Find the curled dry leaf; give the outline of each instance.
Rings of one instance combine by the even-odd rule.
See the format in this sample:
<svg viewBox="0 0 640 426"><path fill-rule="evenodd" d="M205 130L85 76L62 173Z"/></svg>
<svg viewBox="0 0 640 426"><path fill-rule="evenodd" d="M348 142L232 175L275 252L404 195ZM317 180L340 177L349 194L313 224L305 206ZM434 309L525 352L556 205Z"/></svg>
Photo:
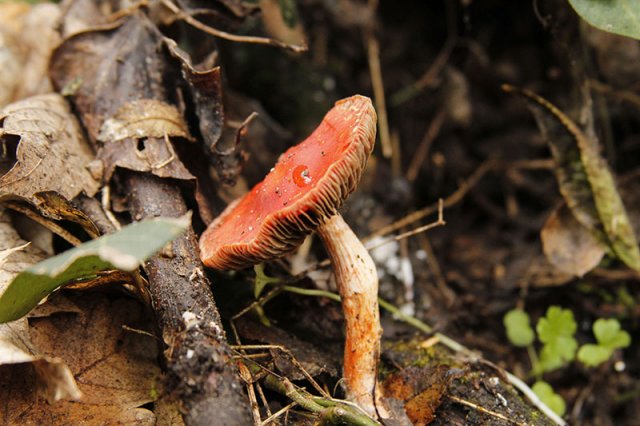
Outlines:
<svg viewBox="0 0 640 426"><path fill-rule="evenodd" d="M60 21L59 30L64 39L74 34L94 29L100 26L105 26L112 22L110 18L117 12L120 6L117 1L104 1L98 2L91 0L75 0L63 2L64 19Z"/></svg>
<svg viewBox="0 0 640 426"><path fill-rule="evenodd" d="M32 342L27 318L23 318L16 321L0 325L0 375L2 375L3 366L28 363L34 366L39 378L43 381L46 399L53 402L63 399L77 399L81 397L81 393L67 365L59 357L42 354ZM0 293L2 293L7 284L22 270L33 265L44 258L44 253L22 240L12 228L6 211L0 209Z"/></svg>
<svg viewBox="0 0 640 426"><path fill-rule="evenodd" d="M183 78L187 82L189 91L193 99L194 109L197 116L199 129L206 147L211 154L230 155L230 152L223 152L217 147L222 131L224 116L222 105L222 87L220 66L210 67L194 66L190 57L187 53L178 47L176 42L166 37L164 41L170 54L179 61Z"/></svg>
<svg viewBox="0 0 640 426"><path fill-rule="evenodd" d="M157 343L153 337L130 330L141 330L147 334L152 327L138 302L126 298L108 299L101 294L87 293L73 299L82 311L78 314L63 314L30 320L29 328L33 346L47 356L55 356L66 363L78 383L83 398L78 402L61 401L53 405L47 404L33 391L32 379L33 373L24 368L0 369L0 397L5 411L3 421L7 424L56 424L101 425L108 424L155 425L155 415L149 410L140 406L153 401L159 392L157 388L160 372L156 362L157 354Z"/></svg>
<svg viewBox="0 0 640 426"><path fill-rule="evenodd" d="M565 205L551 213L541 232L541 238L544 252L551 264L561 271L578 277L582 276L597 266L605 254L607 247L592 232L577 221Z"/></svg>
<svg viewBox="0 0 640 426"><path fill-rule="evenodd" d="M51 51L60 42L55 26L60 16L60 10L57 4L47 3L30 6L24 3L4 3L0 3L0 107L19 99L38 94L51 92L51 86L48 76L48 64Z"/></svg>
<svg viewBox="0 0 640 426"><path fill-rule="evenodd" d="M162 138L167 137L179 137L190 139L188 128L180 112L173 106L154 99L142 99L126 103L111 117L104 122L99 132L98 139L103 142L116 141L127 139Z"/></svg>
<svg viewBox="0 0 640 426"><path fill-rule="evenodd" d="M592 132L583 132L577 124L550 102L532 92L505 85L504 89L508 92L513 92L525 97L541 131L547 140L556 164L555 171L560 191L571 212L577 221L591 231L598 234L600 239L610 247L613 254L628 266L636 270L640 270L640 249L632 226L621 198L614 178L599 150L598 142Z"/></svg>
<svg viewBox="0 0 640 426"><path fill-rule="evenodd" d="M110 179L116 167L137 171L150 172L157 176L185 180L194 179L175 154L170 138L174 136L188 137L187 128L177 111L170 103L171 95L166 93L166 88L175 86L175 70L166 60L166 56L161 47L163 37L148 19L136 14L112 25L80 33L67 38L53 53L51 63L51 76L55 86L60 90L74 86L70 96L78 109L90 139L98 152L97 156L104 164L105 181Z"/></svg>
<svg viewBox="0 0 640 426"><path fill-rule="evenodd" d="M121 167L132 170L144 172L151 172L160 177L171 177L189 180L194 178L179 161L171 143L168 138L180 137L187 140L191 139L187 126L180 112L173 106L158 100L150 99L134 100L125 104L111 117L104 122L98 135L98 139L105 144L99 152L99 156L106 164L105 177L106 181L110 179L116 167Z"/></svg>
<svg viewBox="0 0 640 426"><path fill-rule="evenodd" d="M14 156L15 161L0 179L0 198L21 198L36 206L43 204L37 193L54 192L70 201L82 192L90 196L94 195L100 184L87 169L88 164L93 160L93 155L83 136L82 131L64 99L57 93L37 96L10 104L0 111L0 141L10 156Z"/></svg>
<svg viewBox="0 0 640 426"><path fill-rule="evenodd" d="M206 151L210 158L218 176L225 183L234 184L244 165L246 156L240 148L237 138L228 138L223 136L225 115L223 109L221 73L219 66L215 66L217 51L207 57L195 66L190 56L186 52L179 48L173 40L165 38L165 44L170 54L178 60L185 81L193 103L193 108L197 117L200 134Z"/></svg>

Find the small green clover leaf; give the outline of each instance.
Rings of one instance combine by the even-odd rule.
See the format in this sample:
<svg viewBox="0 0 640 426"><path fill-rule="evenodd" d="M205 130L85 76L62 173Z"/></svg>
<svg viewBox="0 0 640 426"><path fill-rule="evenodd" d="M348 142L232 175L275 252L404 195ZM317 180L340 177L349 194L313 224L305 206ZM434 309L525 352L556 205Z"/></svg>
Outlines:
<svg viewBox="0 0 640 426"><path fill-rule="evenodd" d="M605 319L599 318L593 325L593 331L599 345L613 349L624 348L629 346L631 342L630 336L626 331L622 330L619 321L615 319Z"/></svg>
<svg viewBox="0 0 640 426"><path fill-rule="evenodd" d="M595 344L586 344L581 346L577 354L577 359L587 367L595 367L606 361L610 358L613 353L613 349Z"/></svg>
<svg viewBox="0 0 640 426"><path fill-rule="evenodd" d="M532 387L533 392L553 411L560 416L563 416L566 410L566 404L562 397L559 394L555 393L551 385L546 382L542 381L537 381Z"/></svg>
<svg viewBox="0 0 640 426"><path fill-rule="evenodd" d="M578 344L574 337L577 327L572 311L556 306L549 307L545 316L538 321L536 329L540 340L544 345L541 351L540 366L543 372L553 370L574 359Z"/></svg>
<svg viewBox="0 0 640 426"><path fill-rule="evenodd" d="M525 347L532 344L535 336L533 330L530 325L529 315L524 311L520 309L513 309L507 312L503 318L503 323L506 329L506 333L509 340L514 346Z"/></svg>
<svg viewBox="0 0 640 426"><path fill-rule="evenodd" d="M608 360L616 349L623 348L629 346L631 342L631 338L627 332L621 329L620 323L615 319L597 319L592 328L598 344L586 344L581 347L577 355L578 360L588 367L595 367Z"/></svg>

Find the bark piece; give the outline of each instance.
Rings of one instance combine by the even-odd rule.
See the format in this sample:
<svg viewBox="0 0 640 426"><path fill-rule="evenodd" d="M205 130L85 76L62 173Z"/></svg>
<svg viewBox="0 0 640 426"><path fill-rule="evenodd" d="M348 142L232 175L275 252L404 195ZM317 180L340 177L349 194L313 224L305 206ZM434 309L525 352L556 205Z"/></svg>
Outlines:
<svg viewBox="0 0 640 426"><path fill-rule="evenodd" d="M149 278L152 301L164 341L168 347L165 355L169 372L168 386L181 396L186 409L185 420L186 425L209 425L212 418L220 425L246 425L251 423L249 412L231 353L225 342L225 336L216 306L209 288L210 284L204 273L196 248L196 237L192 229L172 243L170 253L159 254L146 262L145 269ZM127 174L126 179L133 216L140 219L158 216L179 217L186 213L186 207L176 184L149 175Z"/></svg>

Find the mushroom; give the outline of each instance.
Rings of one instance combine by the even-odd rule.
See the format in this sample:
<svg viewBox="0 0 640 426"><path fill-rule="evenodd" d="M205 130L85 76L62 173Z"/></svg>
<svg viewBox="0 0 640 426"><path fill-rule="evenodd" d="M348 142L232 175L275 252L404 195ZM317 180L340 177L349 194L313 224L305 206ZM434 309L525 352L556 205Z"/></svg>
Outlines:
<svg viewBox="0 0 640 426"><path fill-rule="evenodd" d="M375 265L368 252L337 211L349 194L355 190L375 142L376 114L369 98L357 95L337 102L314 132L302 142L286 151L264 179L242 198L231 203L219 217L211 223L200 239L201 258L206 266L223 270L244 268L250 265L280 257L296 248L311 231L317 231L330 257L344 312L346 333L344 359L344 376L347 398L356 403L370 415L377 416L374 400L381 331L377 296L378 280Z"/></svg>

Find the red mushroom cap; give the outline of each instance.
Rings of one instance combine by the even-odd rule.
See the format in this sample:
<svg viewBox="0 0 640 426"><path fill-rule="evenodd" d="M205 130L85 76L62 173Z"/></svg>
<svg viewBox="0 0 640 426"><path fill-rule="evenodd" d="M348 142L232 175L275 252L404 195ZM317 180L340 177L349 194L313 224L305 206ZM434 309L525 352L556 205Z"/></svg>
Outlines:
<svg viewBox="0 0 640 426"><path fill-rule="evenodd" d="M357 185L374 145L376 129L376 113L369 98L357 95L339 101L326 115L321 123L309 137L283 154L267 176L242 198L230 204L220 216L211 223L200 239L201 258L206 266L218 269L239 269L281 256L297 247L305 237L328 217L332 216Z"/></svg>

